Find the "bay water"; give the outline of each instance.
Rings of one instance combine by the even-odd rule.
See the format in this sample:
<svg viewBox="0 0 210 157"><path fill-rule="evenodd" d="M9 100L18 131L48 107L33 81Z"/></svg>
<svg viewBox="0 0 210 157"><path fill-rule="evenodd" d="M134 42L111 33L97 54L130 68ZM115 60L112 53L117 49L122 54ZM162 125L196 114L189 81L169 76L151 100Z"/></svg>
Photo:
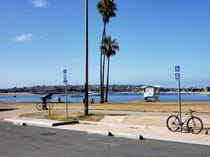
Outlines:
<svg viewBox="0 0 210 157"><path fill-rule="evenodd" d="M13 95L15 94L0 94L0 102L41 102L41 100L40 98L44 95L36 94L19 94ZM111 102L119 102L138 101L143 101L144 99L143 94L137 93L111 93L110 95L109 93L108 101ZM182 102L210 102L210 96L197 93L183 93L182 92L181 97ZM177 102L178 100L178 94L176 93L161 93L159 96L159 100L162 102ZM80 94L82 95L75 96L71 94L67 94L67 101L70 102L82 102L82 100L84 96L84 94ZM65 102L66 98L64 94L53 94L51 101L54 102L58 96L61 100L61 102ZM99 95L91 95L90 97L89 95L89 100L94 99L95 102L99 101Z"/></svg>

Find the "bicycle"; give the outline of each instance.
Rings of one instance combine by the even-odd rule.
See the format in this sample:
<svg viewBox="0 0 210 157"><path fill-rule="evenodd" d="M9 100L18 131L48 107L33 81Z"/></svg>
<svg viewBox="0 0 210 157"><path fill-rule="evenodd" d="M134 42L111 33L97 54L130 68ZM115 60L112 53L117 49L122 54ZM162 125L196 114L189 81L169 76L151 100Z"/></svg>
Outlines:
<svg viewBox="0 0 210 157"><path fill-rule="evenodd" d="M37 102L39 103L36 103L36 106L37 110L41 111L42 109L43 111L43 107L45 104L41 102ZM54 106L53 103L49 102L48 101L46 105L48 110L50 110L48 109L52 110Z"/></svg>
<svg viewBox="0 0 210 157"><path fill-rule="evenodd" d="M203 127L203 123L201 119L198 117L193 115L194 112L197 112L190 109L189 110L189 116L182 122L180 121L179 114L175 115L170 115L167 119L166 123L167 127L170 131L175 132L179 130L181 130L182 132L183 126L186 123L188 133L191 132L193 134L198 134L202 131Z"/></svg>

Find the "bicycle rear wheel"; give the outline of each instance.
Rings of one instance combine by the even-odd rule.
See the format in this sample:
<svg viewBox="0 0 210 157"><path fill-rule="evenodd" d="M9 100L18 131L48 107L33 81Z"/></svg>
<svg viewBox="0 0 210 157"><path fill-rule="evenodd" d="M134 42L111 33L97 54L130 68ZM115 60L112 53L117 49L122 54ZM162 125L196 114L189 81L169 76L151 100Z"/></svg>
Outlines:
<svg viewBox="0 0 210 157"><path fill-rule="evenodd" d="M179 120L178 116L174 115L172 115L168 117L166 123L167 127L170 131L175 132L179 129Z"/></svg>
<svg viewBox="0 0 210 157"><path fill-rule="evenodd" d="M187 127L190 133L191 132L193 134L197 134L201 132L203 128L203 123L201 119L199 117L193 116L193 117L189 119L187 123Z"/></svg>
<svg viewBox="0 0 210 157"><path fill-rule="evenodd" d="M41 111L43 107L43 104L41 103L36 103L36 106L37 110Z"/></svg>

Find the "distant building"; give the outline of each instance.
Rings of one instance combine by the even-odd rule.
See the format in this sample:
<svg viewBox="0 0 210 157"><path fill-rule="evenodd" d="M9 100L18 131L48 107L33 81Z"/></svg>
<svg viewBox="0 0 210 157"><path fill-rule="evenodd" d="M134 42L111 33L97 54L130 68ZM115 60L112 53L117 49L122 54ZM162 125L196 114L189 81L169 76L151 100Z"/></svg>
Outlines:
<svg viewBox="0 0 210 157"><path fill-rule="evenodd" d="M144 100L147 101L152 101L148 99L150 98L153 98L155 102L156 101L159 101L159 94L160 86L154 86L148 85L150 86L144 86L140 87L143 88L144 94Z"/></svg>
<svg viewBox="0 0 210 157"><path fill-rule="evenodd" d="M204 92L210 92L210 87L206 86L205 88L204 86Z"/></svg>

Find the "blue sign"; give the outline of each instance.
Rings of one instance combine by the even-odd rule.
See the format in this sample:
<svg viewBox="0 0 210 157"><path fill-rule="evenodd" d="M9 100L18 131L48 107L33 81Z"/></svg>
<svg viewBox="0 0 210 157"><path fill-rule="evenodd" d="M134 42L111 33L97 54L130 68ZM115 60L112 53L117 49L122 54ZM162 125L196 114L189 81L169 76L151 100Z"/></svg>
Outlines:
<svg viewBox="0 0 210 157"><path fill-rule="evenodd" d="M68 83L68 80L63 80L63 83L66 84Z"/></svg>
<svg viewBox="0 0 210 157"><path fill-rule="evenodd" d="M180 79L180 73L175 73L175 78L178 82Z"/></svg>
<svg viewBox="0 0 210 157"><path fill-rule="evenodd" d="M67 70L65 68L63 71L63 83L66 84L68 83L67 76Z"/></svg>
<svg viewBox="0 0 210 157"><path fill-rule="evenodd" d="M65 81L67 79L67 75L64 75L63 78Z"/></svg>
<svg viewBox="0 0 210 157"><path fill-rule="evenodd" d="M179 73L180 71L180 66L175 66L175 73Z"/></svg>
<svg viewBox="0 0 210 157"><path fill-rule="evenodd" d="M175 79L178 81L180 81L180 66L175 66Z"/></svg>

